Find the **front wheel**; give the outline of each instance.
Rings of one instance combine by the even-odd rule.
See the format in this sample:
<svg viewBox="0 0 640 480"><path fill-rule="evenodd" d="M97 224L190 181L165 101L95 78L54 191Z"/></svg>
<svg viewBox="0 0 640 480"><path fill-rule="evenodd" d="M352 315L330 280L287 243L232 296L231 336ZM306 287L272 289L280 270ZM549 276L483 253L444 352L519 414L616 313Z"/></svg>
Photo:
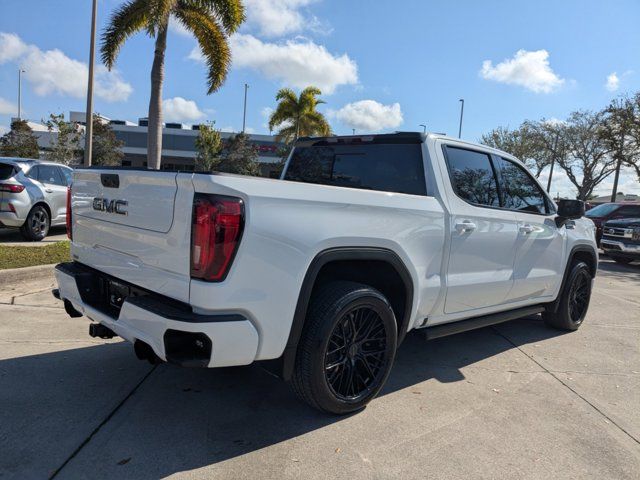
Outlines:
<svg viewBox="0 0 640 480"><path fill-rule="evenodd" d="M355 282L337 281L323 286L312 299L302 336L298 348L292 381L293 388L299 398L313 407L322 411L337 414L346 414L361 409L376 396L386 381L394 359L397 340L397 327L394 313L387 299L376 289Z"/></svg>
<svg viewBox="0 0 640 480"><path fill-rule="evenodd" d="M590 300L592 284L592 278L589 266L585 262L579 261L572 264L566 283L562 291L560 292L561 298L556 312L543 312L543 320L551 327L563 330L574 331L578 329L582 323L586 315Z"/></svg>

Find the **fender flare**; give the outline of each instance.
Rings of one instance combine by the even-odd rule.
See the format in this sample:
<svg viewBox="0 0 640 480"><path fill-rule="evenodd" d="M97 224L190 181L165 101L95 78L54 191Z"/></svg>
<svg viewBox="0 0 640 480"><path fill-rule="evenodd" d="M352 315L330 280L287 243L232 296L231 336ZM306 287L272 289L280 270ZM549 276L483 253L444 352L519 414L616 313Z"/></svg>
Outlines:
<svg viewBox="0 0 640 480"><path fill-rule="evenodd" d="M338 247L326 249L318 253L310 263L302 283L288 339L282 357L282 377L286 380L290 379L292 375L298 346L306 318L308 306L317 277L322 267L331 262L352 260L361 261L383 261L389 263L396 271L404 283L406 293L404 317L399 321L398 338L398 345L403 340L406 334L412 311L414 292L413 281L409 271L400 257L390 249L374 247Z"/></svg>
<svg viewBox="0 0 640 480"><path fill-rule="evenodd" d="M593 246L583 244L574 246L571 250L564 270L563 277L558 294L557 298L553 301L547 304L546 305L546 311L555 313L558 310L561 298L564 291L569 273L569 268L572 263L576 253L583 252L588 253L593 259L593 268L592 277L595 278L598 267L598 256L596 251Z"/></svg>

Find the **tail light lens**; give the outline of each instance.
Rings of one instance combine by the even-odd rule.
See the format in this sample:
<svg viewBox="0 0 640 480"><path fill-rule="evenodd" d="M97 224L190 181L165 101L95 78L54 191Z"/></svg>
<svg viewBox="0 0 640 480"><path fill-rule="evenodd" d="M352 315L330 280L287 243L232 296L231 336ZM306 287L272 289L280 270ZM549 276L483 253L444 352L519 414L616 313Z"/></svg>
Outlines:
<svg viewBox="0 0 640 480"><path fill-rule="evenodd" d="M20 193L26 189L23 185L15 184L0 184L0 191L12 193Z"/></svg>
<svg viewBox="0 0 640 480"><path fill-rule="evenodd" d="M193 209L192 230L191 277L213 282L218 282L225 279L239 245L244 225L244 207L243 202L240 198L213 195L195 194Z"/></svg>
<svg viewBox="0 0 640 480"><path fill-rule="evenodd" d="M72 211L71 207L72 203L72 196L71 187L67 188L66 211L66 229L68 238L72 241Z"/></svg>

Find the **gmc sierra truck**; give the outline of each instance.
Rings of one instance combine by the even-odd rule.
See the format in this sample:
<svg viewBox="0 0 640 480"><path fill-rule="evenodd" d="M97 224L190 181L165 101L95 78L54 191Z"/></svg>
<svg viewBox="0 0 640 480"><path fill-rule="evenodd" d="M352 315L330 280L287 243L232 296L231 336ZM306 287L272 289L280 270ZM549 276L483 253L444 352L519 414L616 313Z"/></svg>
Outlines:
<svg viewBox="0 0 640 480"><path fill-rule="evenodd" d="M56 266L58 289L54 292L71 316L88 316L92 337L110 338L117 335L132 343L139 358L193 367L227 367L269 361L303 401L322 411L343 414L363 408L380 391L390 372L396 351L409 331L420 330L430 339L540 313L551 327L575 331L585 319L598 260L594 223L584 217L584 204L574 199L555 204L519 160L501 151L436 134L398 133L378 135L298 139L279 180L224 174L116 168L76 169L69 193L68 221L72 261Z"/></svg>

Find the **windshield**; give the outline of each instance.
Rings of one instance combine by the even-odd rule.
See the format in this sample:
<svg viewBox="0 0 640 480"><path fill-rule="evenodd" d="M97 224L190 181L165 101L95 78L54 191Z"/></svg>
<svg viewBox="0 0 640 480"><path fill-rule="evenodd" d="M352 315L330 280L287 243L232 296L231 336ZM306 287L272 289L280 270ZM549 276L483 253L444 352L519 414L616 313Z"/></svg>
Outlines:
<svg viewBox="0 0 640 480"><path fill-rule="evenodd" d="M616 209L618 205L609 203L610 204L606 204L600 205L586 212L586 217L605 217Z"/></svg>
<svg viewBox="0 0 640 480"><path fill-rule="evenodd" d="M15 173L15 169L13 165L4 163L0 163L0 180L5 180L12 177Z"/></svg>

